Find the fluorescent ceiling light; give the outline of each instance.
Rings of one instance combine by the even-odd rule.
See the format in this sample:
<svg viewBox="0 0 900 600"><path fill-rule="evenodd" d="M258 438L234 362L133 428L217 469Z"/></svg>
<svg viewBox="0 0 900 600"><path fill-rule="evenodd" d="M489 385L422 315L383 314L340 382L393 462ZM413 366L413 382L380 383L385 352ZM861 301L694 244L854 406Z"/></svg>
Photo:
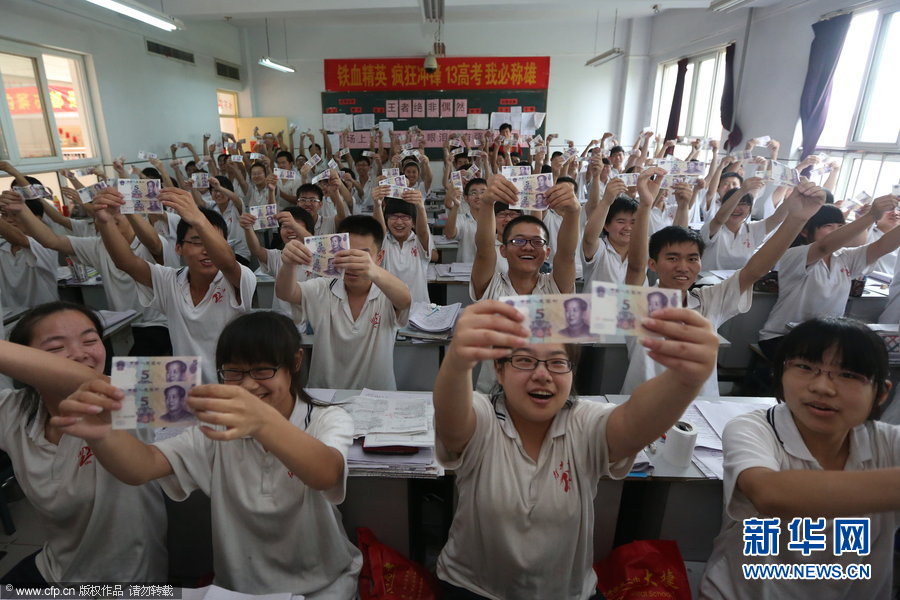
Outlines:
<svg viewBox="0 0 900 600"><path fill-rule="evenodd" d="M423 17L426 22L444 22L444 0L421 0L423 12Z"/></svg>
<svg viewBox="0 0 900 600"><path fill-rule="evenodd" d="M622 56L625 52L620 48L616 47L596 56L585 63L585 66L598 66Z"/></svg>
<svg viewBox="0 0 900 600"><path fill-rule="evenodd" d="M173 31L177 29L183 28L183 23L177 19L168 16L149 7L144 6L130 0L86 0L89 2L96 5L113 11L158 28L168 31Z"/></svg>
<svg viewBox="0 0 900 600"><path fill-rule="evenodd" d="M709 7L710 10L720 12L727 12L738 9L747 4L749 4L754 0L712 0Z"/></svg>
<svg viewBox="0 0 900 600"><path fill-rule="evenodd" d="M278 71L290 73L294 73L295 69L289 66L276 62L269 57L263 57L257 63L261 65Z"/></svg>

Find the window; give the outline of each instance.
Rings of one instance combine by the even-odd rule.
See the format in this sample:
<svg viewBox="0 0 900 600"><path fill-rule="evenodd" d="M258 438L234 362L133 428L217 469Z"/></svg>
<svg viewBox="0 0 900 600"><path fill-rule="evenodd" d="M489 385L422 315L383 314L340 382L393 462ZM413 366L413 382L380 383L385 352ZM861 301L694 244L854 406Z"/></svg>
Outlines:
<svg viewBox="0 0 900 600"><path fill-rule="evenodd" d="M239 115L238 104L238 93L225 90L217 90L218 113L220 117L220 131L237 134L237 119Z"/></svg>
<svg viewBox="0 0 900 600"><path fill-rule="evenodd" d="M0 41L0 85L3 89L6 101L0 104L0 156L24 167L61 165L65 161L72 161L71 166L89 165L97 155L93 118L84 78L84 62L81 56L8 41Z"/></svg>
<svg viewBox="0 0 900 600"><path fill-rule="evenodd" d="M687 67L678 132L679 137L708 137L719 140L723 132L719 109L724 81L725 59L725 49L708 52L690 58ZM673 98L677 74L677 60L660 64L655 87L651 123L655 131L663 133L666 131Z"/></svg>

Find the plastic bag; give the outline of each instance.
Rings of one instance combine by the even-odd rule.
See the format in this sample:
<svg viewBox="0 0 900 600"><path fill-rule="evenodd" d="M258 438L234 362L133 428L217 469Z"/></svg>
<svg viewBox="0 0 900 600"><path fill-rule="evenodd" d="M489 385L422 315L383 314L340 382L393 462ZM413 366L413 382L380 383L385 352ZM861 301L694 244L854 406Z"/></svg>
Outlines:
<svg viewBox="0 0 900 600"><path fill-rule="evenodd" d="M363 555L363 564L359 578L359 593L361 600L436 600L438 585L435 577L423 567L407 558L392 548L378 541L372 531L366 528L357 528L358 545Z"/></svg>
<svg viewBox="0 0 900 600"><path fill-rule="evenodd" d="M601 591L607 600L638 600L652 598L656 600L691 600L691 593L683 559L675 541L665 540L640 540L616 547L606 559L594 565L598 580L597 588Z"/></svg>

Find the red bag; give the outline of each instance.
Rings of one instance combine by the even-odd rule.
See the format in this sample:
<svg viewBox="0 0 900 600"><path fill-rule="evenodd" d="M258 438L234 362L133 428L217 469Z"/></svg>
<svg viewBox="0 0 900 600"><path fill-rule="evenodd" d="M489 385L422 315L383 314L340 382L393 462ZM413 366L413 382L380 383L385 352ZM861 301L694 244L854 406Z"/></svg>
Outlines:
<svg viewBox="0 0 900 600"><path fill-rule="evenodd" d="M667 600L691 600L691 592L683 559L675 541L667 540L640 540L616 547L606 559L594 565L598 580L597 588L601 591L607 600L636 600L648 598Z"/></svg>
<svg viewBox="0 0 900 600"><path fill-rule="evenodd" d="M359 593L361 600L436 600L438 585L435 577L423 567L408 559L392 548L379 542L370 529L357 527L358 545L363 555L363 564L359 578Z"/></svg>

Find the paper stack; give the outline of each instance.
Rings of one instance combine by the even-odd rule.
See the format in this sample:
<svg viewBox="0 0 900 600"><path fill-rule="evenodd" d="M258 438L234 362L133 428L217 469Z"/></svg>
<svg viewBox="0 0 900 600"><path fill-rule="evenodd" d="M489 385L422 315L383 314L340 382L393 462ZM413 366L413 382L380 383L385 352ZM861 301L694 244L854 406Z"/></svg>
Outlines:
<svg viewBox="0 0 900 600"><path fill-rule="evenodd" d="M415 302L410 311L409 326L400 330L400 335L413 338L426 339L435 339L444 340L450 337L462 307L460 303L444 306Z"/></svg>

